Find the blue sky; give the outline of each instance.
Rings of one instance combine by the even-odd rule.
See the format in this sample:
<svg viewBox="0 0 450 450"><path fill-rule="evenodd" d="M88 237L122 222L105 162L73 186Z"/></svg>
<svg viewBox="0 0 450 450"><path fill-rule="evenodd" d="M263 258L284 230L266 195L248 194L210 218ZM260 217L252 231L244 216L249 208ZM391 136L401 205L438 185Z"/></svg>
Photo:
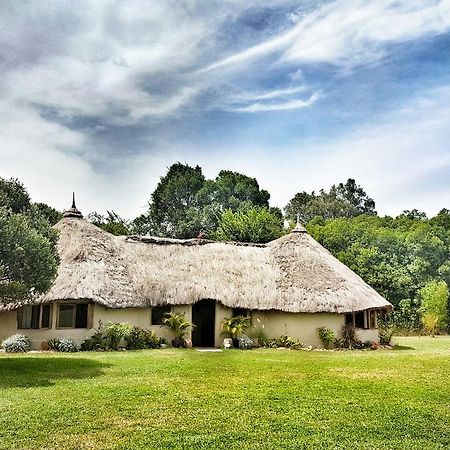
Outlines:
<svg viewBox="0 0 450 450"><path fill-rule="evenodd" d="M0 2L0 177L17 177L27 185L34 199L62 209L67 208L72 190L76 191L80 208L85 212L113 209L130 219L144 211L150 195L167 166L177 161L201 165L207 177L215 177L220 169L233 169L255 177L272 195L272 204L283 207L296 192L317 190L353 176L376 201L379 213L396 215L404 209L418 208L432 215L450 204L450 0L244 1L233 0L211 1L117 1L89 0L76 2Z"/></svg>

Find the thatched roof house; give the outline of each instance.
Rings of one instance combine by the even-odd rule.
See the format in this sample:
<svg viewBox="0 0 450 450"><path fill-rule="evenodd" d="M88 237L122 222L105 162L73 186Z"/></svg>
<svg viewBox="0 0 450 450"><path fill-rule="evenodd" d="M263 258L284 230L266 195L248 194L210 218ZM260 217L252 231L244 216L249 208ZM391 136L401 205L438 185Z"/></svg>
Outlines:
<svg viewBox="0 0 450 450"><path fill-rule="evenodd" d="M270 314L279 317L322 315L339 317L339 327L345 320L345 314L351 314L355 322L355 313L392 308L390 304L358 276L334 257L308 234L303 227L298 226L290 233L267 244L249 244L216 242L200 239L181 240L131 236L127 237L112 235L85 220L74 205L55 227L59 232L58 248L61 261L57 277L51 289L38 300L43 304L71 304L85 302L102 306L104 310L148 309L163 305L183 308L191 314L190 306L204 299L214 299L222 313L215 312L214 318L229 315L232 309L250 310L258 313L267 330L270 326ZM363 321L367 325L371 320L368 315ZM214 341L217 345L218 334L216 329ZM60 320L55 316L56 326Z"/></svg>

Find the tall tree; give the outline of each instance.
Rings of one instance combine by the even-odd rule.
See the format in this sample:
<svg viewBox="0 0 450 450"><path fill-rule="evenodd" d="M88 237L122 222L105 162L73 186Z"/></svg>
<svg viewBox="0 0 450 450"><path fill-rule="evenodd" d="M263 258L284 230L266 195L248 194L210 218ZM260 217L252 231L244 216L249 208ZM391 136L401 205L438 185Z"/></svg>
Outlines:
<svg viewBox="0 0 450 450"><path fill-rule="evenodd" d="M46 291L50 286L56 274L59 261L56 248L57 232L51 228L49 221L40 212L39 208L32 204L29 196L23 185L18 180L5 180L0 178L0 302L5 303L29 299L35 295Z"/></svg>
<svg viewBox="0 0 450 450"><path fill-rule="evenodd" d="M297 193L285 207L286 218L292 222L296 220L297 214L299 214L302 221L306 223L315 217L321 217L326 219L344 217L353 217L364 214L371 215L376 214L374 200L368 196L362 188L356 184L355 179L348 179L346 183L342 183L332 186L329 191L320 190L318 195L314 191L310 193L304 192Z"/></svg>

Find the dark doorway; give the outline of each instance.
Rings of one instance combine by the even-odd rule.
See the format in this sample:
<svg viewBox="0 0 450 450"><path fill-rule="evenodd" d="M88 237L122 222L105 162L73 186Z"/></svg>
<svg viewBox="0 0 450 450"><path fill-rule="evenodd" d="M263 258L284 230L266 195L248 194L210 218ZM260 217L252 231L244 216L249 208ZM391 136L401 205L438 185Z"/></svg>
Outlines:
<svg viewBox="0 0 450 450"><path fill-rule="evenodd" d="M192 344L196 347L214 347L215 341L215 310L216 304L215 300L209 299L204 299L192 305L192 322L195 326L192 332Z"/></svg>

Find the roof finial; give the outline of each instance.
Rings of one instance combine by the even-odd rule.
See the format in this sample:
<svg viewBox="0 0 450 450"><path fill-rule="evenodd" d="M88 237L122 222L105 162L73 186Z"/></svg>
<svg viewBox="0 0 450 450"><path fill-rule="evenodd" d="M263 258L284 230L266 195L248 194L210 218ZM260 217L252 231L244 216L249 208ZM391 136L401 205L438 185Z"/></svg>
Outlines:
<svg viewBox="0 0 450 450"><path fill-rule="evenodd" d="M298 233L305 233L307 232L303 225L301 224L300 217L300 213L297 212L297 221L296 225L292 230L291 232Z"/></svg>
<svg viewBox="0 0 450 450"><path fill-rule="evenodd" d="M64 212L64 217L80 218L84 218L83 217L80 211L76 208L75 199L75 194L73 191L72 204L72 205L70 209Z"/></svg>

